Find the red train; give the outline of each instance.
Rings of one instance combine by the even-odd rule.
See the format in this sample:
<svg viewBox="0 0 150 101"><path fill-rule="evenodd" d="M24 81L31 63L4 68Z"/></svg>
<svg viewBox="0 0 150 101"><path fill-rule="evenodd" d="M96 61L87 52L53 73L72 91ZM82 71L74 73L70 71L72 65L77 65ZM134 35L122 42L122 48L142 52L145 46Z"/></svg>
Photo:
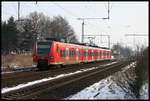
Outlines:
<svg viewBox="0 0 150 101"><path fill-rule="evenodd" d="M39 68L44 65L45 66L47 66L51 64L55 65L66 64L73 64L83 62L90 62L95 61L106 60L111 59L111 50L109 49L104 49L96 47L82 45L76 44L65 43L61 42L54 41L48 40L50 41L43 41L37 42L34 44L33 55L33 62L36 63L37 67Z"/></svg>

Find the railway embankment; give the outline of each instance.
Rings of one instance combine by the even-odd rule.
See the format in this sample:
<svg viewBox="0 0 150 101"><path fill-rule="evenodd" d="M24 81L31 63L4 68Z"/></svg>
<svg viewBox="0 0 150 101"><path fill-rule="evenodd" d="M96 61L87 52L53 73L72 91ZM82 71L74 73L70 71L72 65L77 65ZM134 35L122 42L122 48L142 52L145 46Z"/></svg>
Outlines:
<svg viewBox="0 0 150 101"><path fill-rule="evenodd" d="M32 58L33 60L32 55L27 55L29 54L25 55L27 54L9 54L7 55L3 55L1 56L2 60L1 62L2 62L1 66L1 70L4 71L10 71L15 69L18 68L32 66L33 65Z"/></svg>
<svg viewBox="0 0 150 101"><path fill-rule="evenodd" d="M123 91L124 89L125 95L130 95L131 97L128 96L128 98L133 99L131 98L136 99L148 99L149 97L148 90L149 86L148 88L149 80L149 57L148 59L149 53L148 48L144 49L143 51L139 51L136 56L135 58L135 62L132 63L135 65L132 65L132 64L128 66L129 68L124 69L126 70L120 71L118 72L113 75L112 80L114 80L117 85L122 88ZM124 99L126 99L125 97ZM130 62L130 59L129 60Z"/></svg>
<svg viewBox="0 0 150 101"><path fill-rule="evenodd" d="M137 82L137 75L135 71L136 71L137 66L137 62L135 61L133 62L132 62L128 65L120 70L121 71L115 72L115 73L111 75L106 78L99 81L90 86L85 88L79 92L64 99L70 99L68 100L77 99L132 99L130 100L137 99L147 99L149 98L148 89L148 83L143 83L140 87L139 84ZM139 89L136 87L139 86Z"/></svg>

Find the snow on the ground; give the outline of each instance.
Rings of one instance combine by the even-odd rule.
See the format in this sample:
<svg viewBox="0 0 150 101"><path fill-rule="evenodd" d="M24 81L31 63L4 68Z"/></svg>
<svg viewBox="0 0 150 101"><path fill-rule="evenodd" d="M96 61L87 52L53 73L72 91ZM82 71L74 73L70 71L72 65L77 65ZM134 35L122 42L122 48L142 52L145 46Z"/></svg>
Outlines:
<svg viewBox="0 0 150 101"><path fill-rule="evenodd" d="M137 61L133 62L125 67L123 69L122 67L122 72L124 72L130 68L131 67L135 67L136 66L136 62Z"/></svg>
<svg viewBox="0 0 150 101"><path fill-rule="evenodd" d="M118 74L117 75L113 75L106 78L86 88L77 93L66 98L64 99L70 99L68 100L77 99L136 99L136 97L131 91L130 89L129 91L129 86L126 81L121 78L122 79L121 82L125 83L126 88L123 88L124 86L117 85L119 84L117 83L115 78L119 79L118 78L114 76L118 76ZM131 63L130 65L125 67L126 68L122 70L122 72L117 72L117 73L122 74L128 69L125 69L130 67L129 66L134 66L137 63L135 62ZM123 76L125 76L124 74ZM134 78L133 79L134 81Z"/></svg>
<svg viewBox="0 0 150 101"><path fill-rule="evenodd" d="M18 66L15 66L15 67L1 67L2 68L2 74L6 74L6 73L24 72L25 71L37 70L37 67L35 65L29 66L28 67L18 67ZM16 68L17 67L17 68Z"/></svg>
<svg viewBox="0 0 150 101"><path fill-rule="evenodd" d="M26 84L19 84L18 86L6 88L2 88L1 93L5 93L11 91L11 90L15 90L29 86L39 83L48 81L49 80L57 79L58 78L71 75L83 72L98 68L100 67L93 67L91 68L78 70L78 71L66 74L61 74L54 77L50 77L41 79L42 80L37 80L25 83ZM108 64L106 65L110 65L115 63L117 62L113 62ZM104 66L104 65L103 64L103 66Z"/></svg>
<svg viewBox="0 0 150 101"><path fill-rule="evenodd" d="M131 95L125 92L124 91L121 87L116 84L112 79L112 76L110 76L105 79L101 80L101 81L94 84L93 85L86 88L76 94L73 95L68 97L69 98L65 98L70 100L75 99L136 99L136 97L135 96L131 96Z"/></svg>
<svg viewBox="0 0 150 101"><path fill-rule="evenodd" d="M141 88L140 91L140 99L149 99L149 95L148 97L149 94L148 89L148 83L144 83Z"/></svg>

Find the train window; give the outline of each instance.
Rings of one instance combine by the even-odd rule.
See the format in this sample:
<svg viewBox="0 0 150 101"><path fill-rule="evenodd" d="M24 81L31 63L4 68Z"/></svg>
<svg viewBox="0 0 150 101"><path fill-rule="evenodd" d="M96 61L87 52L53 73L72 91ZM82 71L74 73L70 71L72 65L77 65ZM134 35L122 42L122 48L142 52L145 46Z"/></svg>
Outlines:
<svg viewBox="0 0 150 101"><path fill-rule="evenodd" d="M62 54L62 50L60 50L60 57L64 56Z"/></svg>
<svg viewBox="0 0 150 101"><path fill-rule="evenodd" d="M65 51L64 49L63 51L63 56L65 57L66 56Z"/></svg>
<svg viewBox="0 0 150 101"><path fill-rule="evenodd" d="M75 51L73 49L73 56L75 56Z"/></svg>
<svg viewBox="0 0 150 101"><path fill-rule="evenodd" d="M73 49L72 52L72 56L74 56L73 53Z"/></svg>
<svg viewBox="0 0 150 101"><path fill-rule="evenodd" d="M80 56L82 56L82 52L80 50Z"/></svg>
<svg viewBox="0 0 150 101"><path fill-rule="evenodd" d="M69 52L69 56L71 57L71 49Z"/></svg>
<svg viewBox="0 0 150 101"><path fill-rule="evenodd" d="M75 51L73 51L73 56L75 56Z"/></svg>
<svg viewBox="0 0 150 101"><path fill-rule="evenodd" d="M57 46L57 54L58 52L58 44Z"/></svg>
<svg viewBox="0 0 150 101"><path fill-rule="evenodd" d="M84 56L86 56L86 52L84 50L83 55Z"/></svg>
<svg viewBox="0 0 150 101"><path fill-rule="evenodd" d="M79 56L81 56L81 51L79 51Z"/></svg>

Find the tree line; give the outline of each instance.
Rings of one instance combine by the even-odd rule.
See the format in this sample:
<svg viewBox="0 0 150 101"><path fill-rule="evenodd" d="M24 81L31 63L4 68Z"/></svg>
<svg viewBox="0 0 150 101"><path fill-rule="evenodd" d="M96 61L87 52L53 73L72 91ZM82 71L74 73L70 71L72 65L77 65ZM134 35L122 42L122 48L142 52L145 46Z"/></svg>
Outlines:
<svg viewBox="0 0 150 101"><path fill-rule="evenodd" d="M14 20L14 17L11 17L7 20L9 21L2 21L1 25L2 29L2 48L1 52L7 54L8 54L9 51L19 50L31 51L33 48L34 43L39 40L42 40L48 38L53 38L57 40L57 41L61 41L65 42L70 43L78 42L77 38L73 29L69 23L66 19L59 15L52 18L49 17L44 15L43 13L33 12L32 12L24 18L22 18L18 21L19 20Z"/></svg>

